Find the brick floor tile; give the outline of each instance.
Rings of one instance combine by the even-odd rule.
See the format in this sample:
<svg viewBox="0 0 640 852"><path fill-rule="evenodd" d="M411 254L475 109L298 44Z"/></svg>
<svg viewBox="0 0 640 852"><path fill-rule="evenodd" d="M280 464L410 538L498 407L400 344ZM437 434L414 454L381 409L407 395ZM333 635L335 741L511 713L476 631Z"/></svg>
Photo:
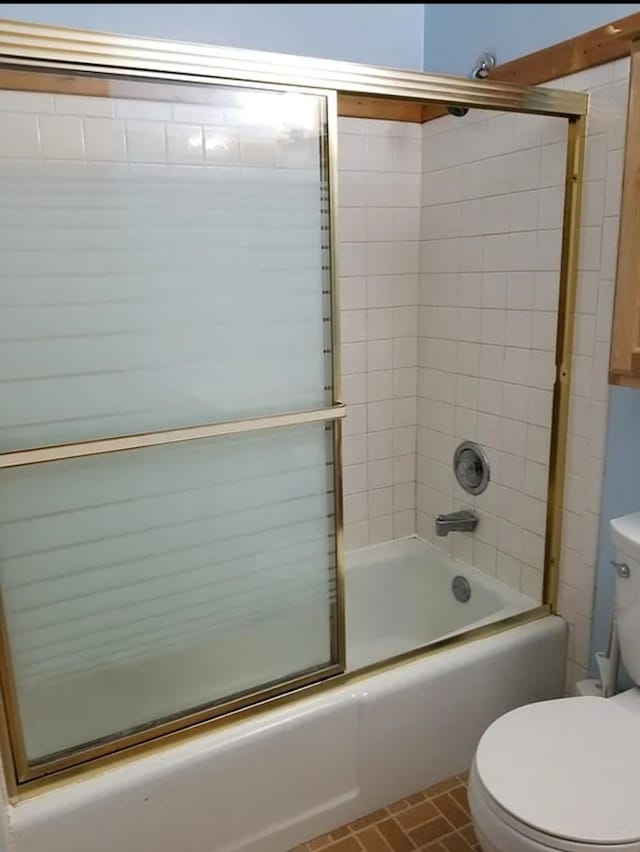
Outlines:
<svg viewBox="0 0 640 852"><path fill-rule="evenodd" d="M472 826L468 807L466 773L462 773L432 785L427 791L420 791L361 817L346 825L340 826L298 847L290 852L470 852L479 850L478 841Z"/></svg>
<svg viewBox="0 0 640 852"><path fill-rule="evenodd" d="M381 821L389 816L388 812L386 808L381 808L356 820L349 825L349 828L354 832L358 831L373 824Z"/></svg>
<svg viewBox="0 0 640 852"><path fill-rule="evenodd" d="M407 835L393 819L387 819L377 825L377 828L393 851L394 852L408 852L415 849L415 845L409 835Z"/></svg>
<svg viewBox="0 0 640 852"><path fill-rule="evenodd" d="M361 831L356 835L362 846L365 852L391 852L391 848L375 826L371 826Z"/></svg>
<svg viewBox="0 0 640 852"><path fill-rule="evenodd" d="M447 852L470 852L470 846L462 836L462 835L456 832L443 837L441 841Z"/></svg>
<svg viewBox="0 0 640 852"><path fill-rule="evenodd" d="M327 849L331 852L362 852L362 847L357 838L352 834L347 837L339 840L331 844Z"/></svg>
<svg viewBox="0 0 640 852"><path fill-rule="evenodd" d="M404 798L386 806L387 811L392 814L394 814L406 810L409 806L408 802Z"/></svg>
<svg viewBox="0 0 640 852"><path fill-rule="evenodd" d="M331 840L331 836L327 833L312 840L307 842L307 845L310 851L311 852L317 852L317 850L321 850L327 847Z"/></svg>
<svg viewBox="0 0 640 852"><path fill-rule="evenodd" d="M460 829L460 834L466 839L470 846L475 846L479 842L474 829L472 825L470 824Z"/></svg>
<svg viewBox="0 0 640 852"><path fill-rule="evenodd" d="M410 833L411 839L419 846L424 845L431 841L438 839L451 832L451 826L445 818L440 816L414 829Z"/></svg>
<svg viewBox="0 0 640 852"><path fill-rule="evenodd" d="M468 816L470 813L467 790L466 786L462 785L451 790L449 793L464 811Z"/></svg>
<svg viewBox="0 0 640 852"><path fill-rule="evenodd" d="M454 777L441 781L424 790L425 795L430 798L447 791L457 786L459 786L460 782L458 778L454 776Z"/></svg>
<svg viewBox="0 0 640 852"><path fill-rule="evenodd" d="M469 816L447 792L433 798L433 802L451 824L455 828L459 828L465 825L469 822Z"/></svg>
<svg viewBox="0 0 640 852"><path fill-rule="evenodd" d="M332 841L341 839L350 834L350 826L346 825L333 830L329 833Z"/></svg>
<svg viewBox="0 0 640 852"><path fill-rule="evenodd" d="M438 816L439 815L438 808L430 801L426 800L421 803L410 808L395 816L396 820L403 829L408 830L424 823Z"/></svg>

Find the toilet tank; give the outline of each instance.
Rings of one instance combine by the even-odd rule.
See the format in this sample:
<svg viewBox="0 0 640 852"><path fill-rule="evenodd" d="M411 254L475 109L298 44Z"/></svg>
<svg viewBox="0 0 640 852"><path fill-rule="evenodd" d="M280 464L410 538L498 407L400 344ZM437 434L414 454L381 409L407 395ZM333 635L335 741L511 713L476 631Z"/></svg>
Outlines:
<svg viewBox="0 0 640 852"><path fill-rule="evenodd" d="M628 674L640 686L640 512L610 520L610 531L615 553L615 598L616 614L621 656Z"/></svg>

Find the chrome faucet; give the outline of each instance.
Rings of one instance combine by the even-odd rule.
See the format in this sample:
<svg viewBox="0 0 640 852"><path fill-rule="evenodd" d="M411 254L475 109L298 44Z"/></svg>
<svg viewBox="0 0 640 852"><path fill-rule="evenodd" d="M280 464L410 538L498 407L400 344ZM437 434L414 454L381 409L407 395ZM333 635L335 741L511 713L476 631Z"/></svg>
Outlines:
<svg viewBox="0 0 640 852"><path fill-rule="evenodd" d="M447 536L450 531L474 531L478 523L479 519L473 512L466 510L459 510L459 511L438 515L435 520L436 534L439 536Z"/></svg>

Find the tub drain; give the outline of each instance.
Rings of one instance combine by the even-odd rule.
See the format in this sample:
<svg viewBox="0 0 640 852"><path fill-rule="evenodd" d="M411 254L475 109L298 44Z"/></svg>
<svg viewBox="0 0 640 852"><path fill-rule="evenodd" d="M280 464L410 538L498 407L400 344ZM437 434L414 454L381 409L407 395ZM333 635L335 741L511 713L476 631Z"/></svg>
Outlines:
<svg viewBox="0 0 640 852"><path fill-rule="evenodd" d="M458 602L466 603L470 599L471 593L471 588L467 579L461 575L457 575L452 582L452 591L455 598Z"/></svg>

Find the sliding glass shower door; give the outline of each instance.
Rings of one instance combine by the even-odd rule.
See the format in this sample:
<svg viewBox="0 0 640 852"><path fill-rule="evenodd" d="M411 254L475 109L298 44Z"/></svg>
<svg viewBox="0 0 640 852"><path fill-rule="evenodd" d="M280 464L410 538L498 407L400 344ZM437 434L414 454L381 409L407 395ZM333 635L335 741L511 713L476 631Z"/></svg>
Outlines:
<svg viewBox="0 0 640 852"><path fill-rule="evenodd" d="M335 119L333 92L135 80L25 71L0 72L0 382L0 573L3 608L2 680L19 776L28 779L170 730L244 706L341 671L344 654L339 577L341 522L339 454L341 405L337 378L330 239L329 127Z"/></svg>

